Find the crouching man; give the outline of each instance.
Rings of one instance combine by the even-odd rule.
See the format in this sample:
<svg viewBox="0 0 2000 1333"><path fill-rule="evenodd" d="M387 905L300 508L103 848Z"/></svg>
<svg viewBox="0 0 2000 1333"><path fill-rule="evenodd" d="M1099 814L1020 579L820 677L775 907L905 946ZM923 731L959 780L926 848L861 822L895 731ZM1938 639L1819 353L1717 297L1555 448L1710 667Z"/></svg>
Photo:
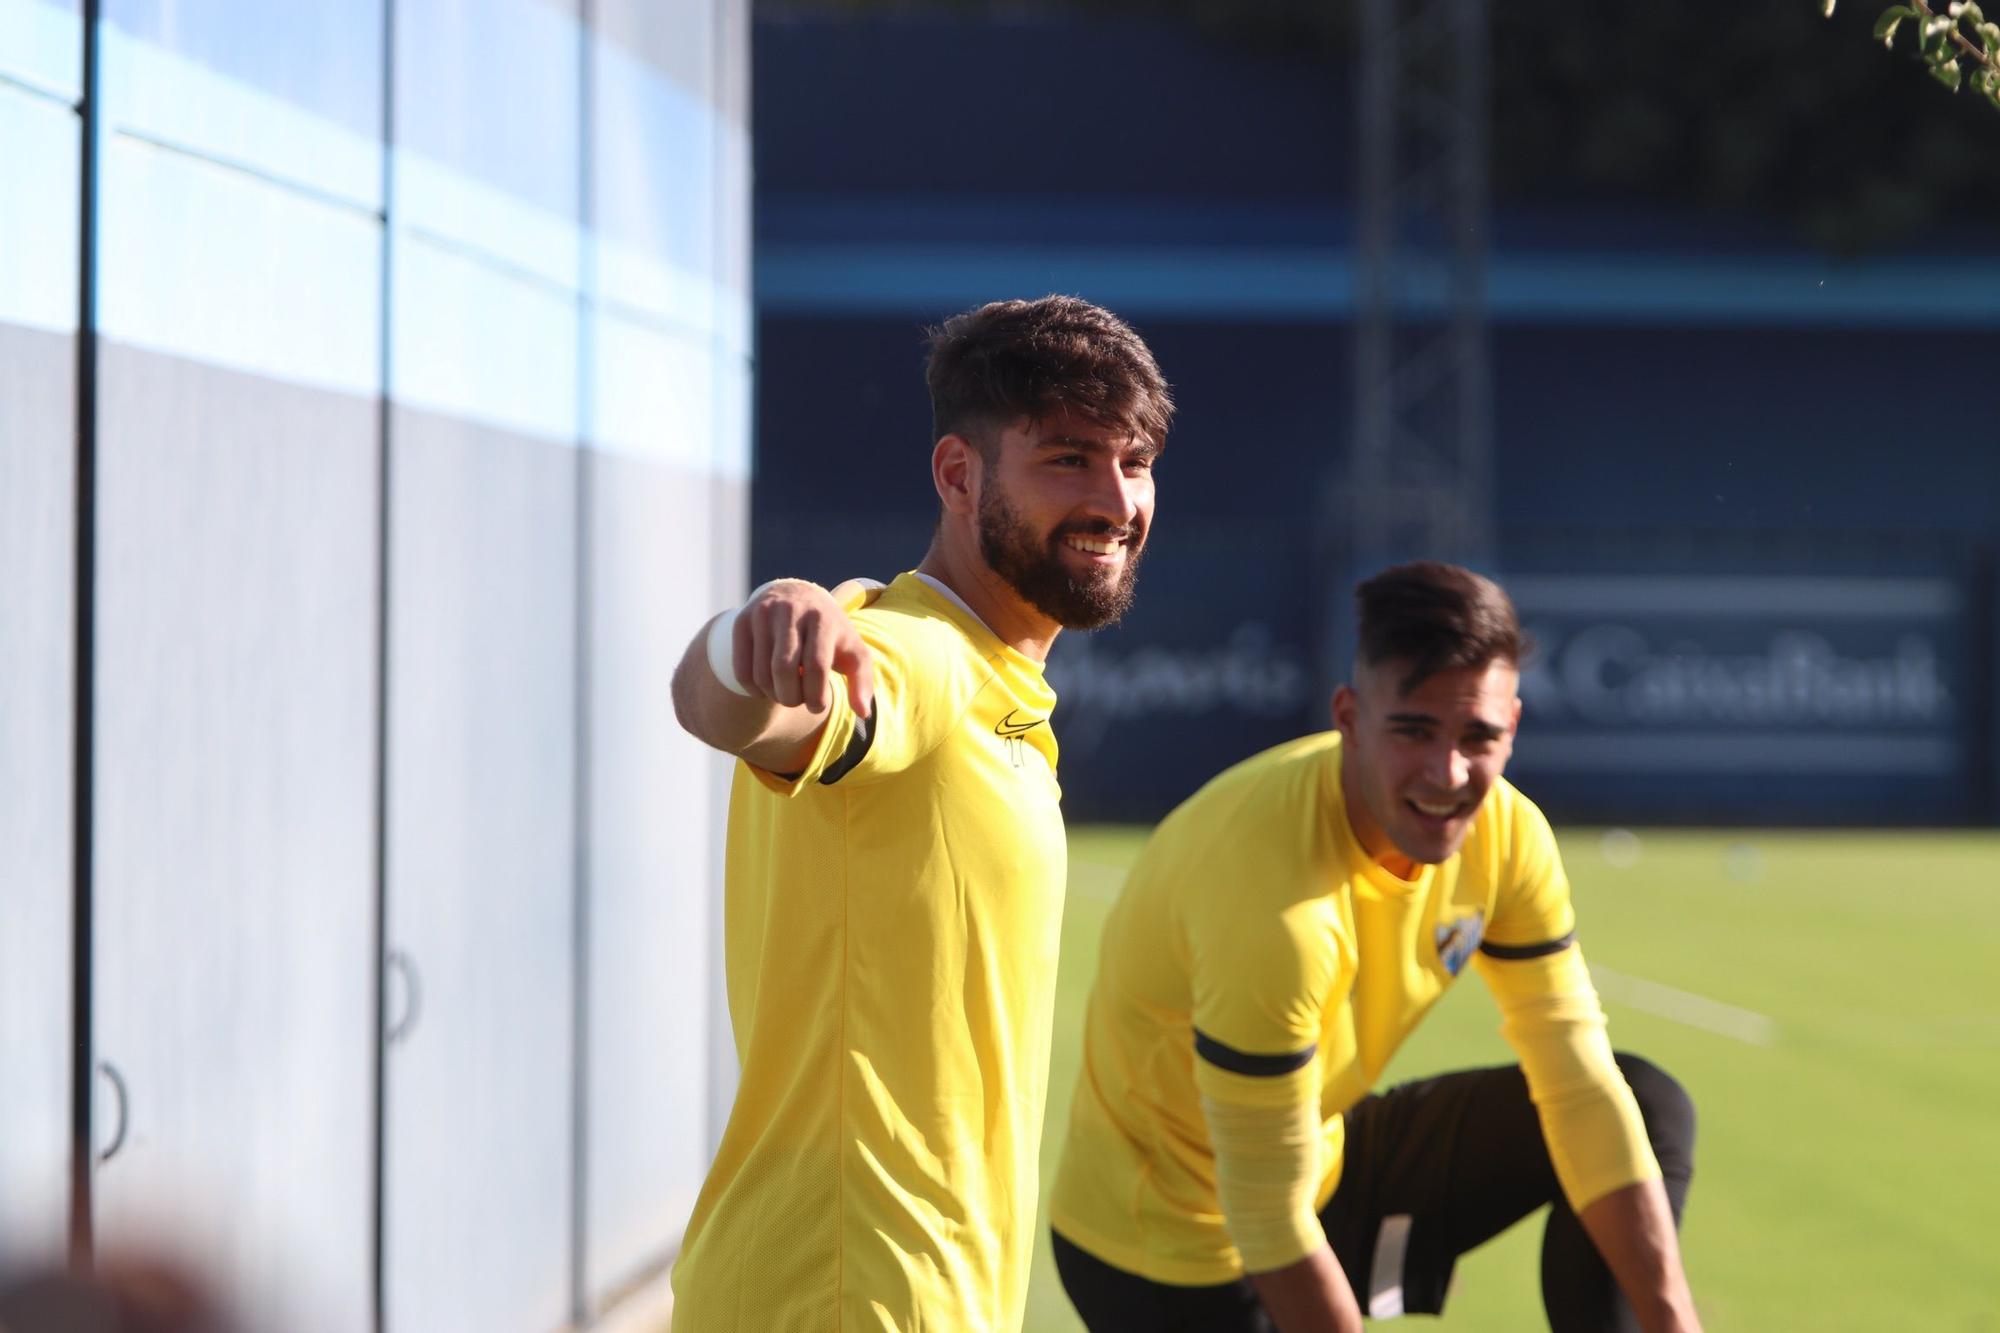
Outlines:
<svg viewBox="0 0 2000 1333"><path fill-rule="evenodd" d="M1358 589L1359 645L1352 681L1334 694L1335 731L1291 741L1222 773L1171 814L1143 850L1107 922L1086 1021L1085 1057L1050 1209L1058 1267L1066 1291L1092 1333L1360 1330L1362 1318L1440 1312L1457 1257L1548 1204L1540 1276L1553 1330L1698 1329L1676 1234L1692 1171L1693 1108L1680 1086L1650 1063L1614 1053L1578 941L1568 882L1545 816L1502 776L1522 709L1517 690L1524 641L1512 603L1492 581L1455 566L1420 562L1387 570ZM1372 1093L1392 1054L1469 963L1496 1000L1517 1064L1462 1071Z"/></svg>

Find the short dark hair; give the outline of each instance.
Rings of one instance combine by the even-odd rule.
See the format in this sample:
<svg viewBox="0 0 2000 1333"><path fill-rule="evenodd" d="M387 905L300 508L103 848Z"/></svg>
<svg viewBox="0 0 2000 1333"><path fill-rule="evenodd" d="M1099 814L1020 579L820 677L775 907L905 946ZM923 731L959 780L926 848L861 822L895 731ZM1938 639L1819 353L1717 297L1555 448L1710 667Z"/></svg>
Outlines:
<svg viewBox="0 0 2000 1333"><path fill-rule="evenodd" d="M1066 409L1103 426L1124 428L1155 446L1163 444L1174 409L1169 388L1146 344L1130 326L1108 311L1073 296L1051 295L1035 300L999 300L956 315L930 331L926 376L932 403L934 441L954 432L972 440L990 459L1000 430L1023 416L1036 421Z"/></svg>
<svg viewBox="0 0 2000 1333"><path fill-rule="evenodd" d="M1533 649L1507 593L1491 580L1457 565L1421 560L1392 567L1361 583L1356 590L1360 663L1371 666L1387 662L1409 662L1410 669L1399 682L1399 691L1405 694L1442 670L1482 667L1496 660L1519 666Z"/></svg>

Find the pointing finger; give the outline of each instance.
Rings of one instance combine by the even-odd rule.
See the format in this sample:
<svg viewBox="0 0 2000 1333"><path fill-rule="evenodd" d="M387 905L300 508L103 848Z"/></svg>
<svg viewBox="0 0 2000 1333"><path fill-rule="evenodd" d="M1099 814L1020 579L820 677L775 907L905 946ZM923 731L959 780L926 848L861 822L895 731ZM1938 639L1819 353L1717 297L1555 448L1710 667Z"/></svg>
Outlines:
<svg viewBox="0 0 2000 1333"><path fill-rule="evenodd" d="M828 705L828 672L830 652L824 644L825 633L821 619L816 615L802 624L800 636L801 700L808 709L815 713L824 712Z"/></svg>

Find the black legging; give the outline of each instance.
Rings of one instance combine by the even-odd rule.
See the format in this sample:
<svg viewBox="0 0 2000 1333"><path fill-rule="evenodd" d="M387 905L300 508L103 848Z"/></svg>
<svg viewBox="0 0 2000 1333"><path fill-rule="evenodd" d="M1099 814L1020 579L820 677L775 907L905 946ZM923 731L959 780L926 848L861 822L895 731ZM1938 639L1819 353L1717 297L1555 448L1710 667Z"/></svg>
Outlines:
<svg viewBox="0 0 2000 1333"><path fill-rule="evenodd" d="M1516 1066L1455 1072L1402 1085L1364 1100L1347 1113L1345 1161L1340 1185L1320 1221L1365 1312L1382 1220L1404 1214L1411 1218L1400 1276L1405 1312L1439 1313L1456 1259L1536 1209L1551 1204L1540 1261L1544 1304L1553 1333L1636 1330L1636 1321L1604 1262L1560 1192L1524 1078ZM1108 1265L1057 1235L1054 1249L1063 1285L1091 1333L1271 1333L1272 1325L1247 1280L1196 1288L1157 1283ZM1691 1181L1695 1118L1691 1100L1672 1078L1642 1058L1621 1054L1616 1058L1636 1096L1677 1226Z"/></svg>

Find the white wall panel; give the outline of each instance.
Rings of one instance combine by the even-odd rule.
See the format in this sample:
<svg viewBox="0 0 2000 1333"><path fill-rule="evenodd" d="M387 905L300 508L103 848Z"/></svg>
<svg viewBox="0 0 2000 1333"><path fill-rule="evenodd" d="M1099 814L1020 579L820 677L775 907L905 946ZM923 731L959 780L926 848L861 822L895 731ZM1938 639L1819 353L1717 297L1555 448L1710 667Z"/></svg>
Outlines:
<svg viewBox="0 0 2000 1333"><path fill-rule="evenodd" d="M43 91L0 83L0 161L6 164L11 199L0 207L0 423L0 709L0 1269L60 1259L68 1210L72 1044L72 750L76 564L76 358L79 120L60 97L73 95L81 41L73 9L32 0L0 0L0 73Z"/></svg>
<svg viewBox="0 0 2000 1333"><path fill-rule="evenodd" d="M553 1328L568 1315L571 1202L572 939L576 456L574 450L401 410L392 419L388 880L389 946L415 976L390 972L390 1022L408 1025L388 1054L385 1190L386 1310L390 1330Z"/></svg>
<svg viewBox="0 0 2000 1333"><path fill-rule="evenodd" d="M330 204L245 172L128 136L109 137L102 164L99 330L119 342L301 385L371 396L380 384L380 223L362 209Z"/></svg>
<svg viewBox="0 0 2000 1333"><path fill-rule="evenodd" d="M458 0L401 0L394 9L399 49L412 54L397 67L396 224L461 245L574 292L581 255L577 231L581 47L574 6L555 0L484 0L474 24Z"/></svg>
<svg viewBox="0 0 2000 1333"><path fill-rule="evenodd" d="M0 0L0 74L63 102L74 104L81 95L82 57L81 0Z"/></svg>
<svg viewBox="0 0 2000 1333"><path fill-rule="evenodd" d="M592 337L596 357L590 373L593 398L593 443L603 449L650 460L696 476L712 470L717 441L715 426L719 406L711 342L648 322L602 314L595 322Z"/></svg>
<svg viewBox="0 0 2000 1333"><path fill-rule="evenodd" d="M394 261L392 392L399 403L545 440L573 443L577 435L579 382L577 363L579 310L576 294L542 279L499 268L475 253L442 244L428 237L399 231Z"/></svg>
<svg viewBox="0 0 2000 1333"><path fill-rule="evenodd" d="M749 124L750 66L750 8L748 0L718 0L716 100L718 107L715 275L722 308L718 315L717 332L724 354L748 359L752 353L752 226L753 174L751 128Z"/></svg>
<svg viewBox="0 0 2000 1333"><path fill-rule="evenodd" d="M166 1232L261 1325L309 1332L363 1327L373 1302L377 425L380 230L365 212L169 146L113 133L102 165L102 349L99 375L95 1035L99 1055L119 1071L128 1094L122 1150L95 1173L100 1244L113 1249ZM118 1098L102 1091L94 1112L102 1135L119 1114ZM310 140L267 140L309 153Z"/></svg>
<svg viewBox="0 0 2000 1333"><path fill-rule="evenodd" d="M104 0L100 30L104 129L233 166L369 210L380 209L382 194L381 140L385 51L380 0L319 0L309 5L275 5L246 0Z"/></svg>
<svg viewBox="0 0 2000 1333"><path fill-rule="evenodd" d="M74 339L0 324L0 566L9 584L0 604L0 813L0 1072L0 1265L59 1254L66 1219L70 1137L72 892L71 849L75 551Z"/></svg>
<svg viewBox="0 0 2000 1333"><path fill-rule="evenodd" d="M363 1328L370 1303L373 1153L376 430L374 405L106 344L100 366L95 1018L98 1055L118 1068L129 1094L123 1147L95 1176L100 1243L113 1248L165 1234L233 1292L253 1326L312 1332ZM99 1100L99 1134L110 1135L116 1099Z"/></svg>
<svg viewBox="0 0 2000 1333"><path fill-rule="evenodd" d="M0 86L0 160L7 161L18 196L33 206L0 208L0 315L0 615L0 1266L59 1256L67 1213L71 1051L71 822L76 494L75 373L78 124L73 114L53 103Z"/></svg>
<svg viewBox="0 0 2000 1333"><path fill-rule="evenodd" d="M706 944L718 906L708 832L723 813L713 803L719 758L681 731L673 716L668 681L688 639L713 610L708 550L710 487L705 475L615 455L592 457L590 692L590 882L587 1286L594 1299L672 1251L709 1161L706 1084L711 995Z"/></svg>
<svg viewBox="0 0 2000 1333"><path fill-rule="evenodd" d="M80 121L74 112L62 103L0 82L0 163L4 163L11 190L18 201L0 207L0 323L66 334L77 327L79 286L78 233Z"/></svg>
<svg viewBox="0 0 2000 1333"><path fill-rule="evenodd" d="M597 229L595 289L608 304L685 332L707 336L715 321L717 196L720 185L713 72L715 55L714 16L706 5L659 7L636 0L606 0L595 8L600 27L594 61L596 83L590 91L594 129L593 220Z"/></svg>
<svg viewBox="0 0 2000 1333"><path fill-rule="evenodd" d="M595 364L589 371L594 529L590 535L592 759L589 1152L586 1288L598 1299L625 1276L672 1253L699 1188L735 1082L721 978L721 828L725 817L728 763L679 731L663 688L688 639L717 607L743 593L749 414L748 277L749 173L742 119L747 85L747 6L732 1L667 9L615 0L599 7L596 195Z"/></svg>

